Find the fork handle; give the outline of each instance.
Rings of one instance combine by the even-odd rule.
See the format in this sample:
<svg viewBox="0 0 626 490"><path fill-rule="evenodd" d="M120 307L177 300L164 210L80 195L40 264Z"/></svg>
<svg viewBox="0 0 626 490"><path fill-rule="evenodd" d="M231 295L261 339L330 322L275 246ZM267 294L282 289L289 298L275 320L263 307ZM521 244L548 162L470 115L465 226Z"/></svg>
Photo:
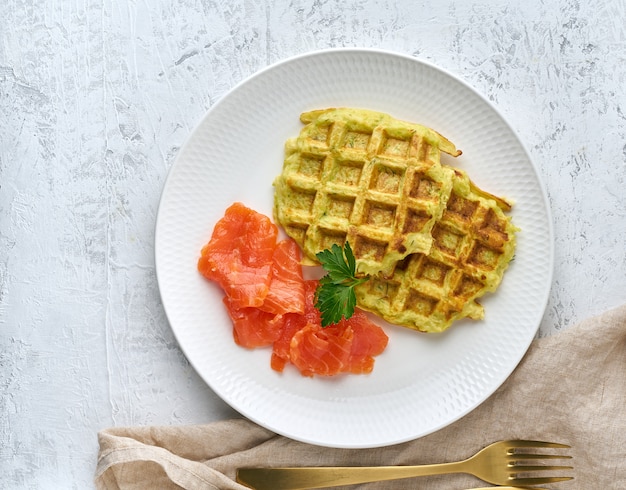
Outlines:
<svg viewBox="0 0 626 490"><path fill-rule="evenodd" d="M423 476L464 472L463 462L412 466L344 467L303 467L281 468L240 468L237 472L237 481L255 490L290 490L322 488L379 481L400 479Z"/></svg>

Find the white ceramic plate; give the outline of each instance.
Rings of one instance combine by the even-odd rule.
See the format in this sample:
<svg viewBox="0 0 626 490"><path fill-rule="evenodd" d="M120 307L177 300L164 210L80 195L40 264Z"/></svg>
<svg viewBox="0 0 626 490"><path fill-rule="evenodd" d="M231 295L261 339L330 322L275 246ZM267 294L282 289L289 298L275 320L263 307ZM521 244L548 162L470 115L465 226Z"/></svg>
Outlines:
<svg viewBox="0 0 626 490"><path fill-rule="evenodd" d="M551 221L546 197L536 171L519 139L491 104L463 82L431 64L407 56L374 50L340 49L310 53L275 64L239 84L212 107L181 150L164 187L156 227L156 269L164 307L179 344L198 373L218 395L240 413L270 430L297 440L325 446L358 448L382 446L415 439L444 427L478 406L506 380L523 356L536 333L547 302L553 269L553 245ZM273 194L272 181L282 168L284 141L300 131L299 114L306 110L339 106L359 107L386 112L398 118L428 125L448 137L464 153L452 163L467 170L475 182L487 191L515 199L514 221L521 229L516 256L498 292L483 299L487 317L481 322L461 321L441 335L420 334L400 327L386 327L390 340L387 350L377 358L373 374L307 379L288 367L282 375L270 369L270 349L245 350L235 345L219 289L202 278L195 268L199 251L208 240L216 222L232 202L239 201L271 217Z"/></svg>

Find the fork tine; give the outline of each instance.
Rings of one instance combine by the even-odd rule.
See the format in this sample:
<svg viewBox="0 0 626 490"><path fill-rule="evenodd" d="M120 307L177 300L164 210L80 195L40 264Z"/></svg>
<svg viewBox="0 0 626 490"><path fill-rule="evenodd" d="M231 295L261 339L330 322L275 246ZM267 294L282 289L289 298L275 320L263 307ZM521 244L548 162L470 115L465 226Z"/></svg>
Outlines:
<svg viewBox="0 0 626 490"><path fill-rule="evenodd" d="M497 486L501 490L520 490L529 489L530 487L507 486ZM484 487L468 489L469 490L494 490L497 488L495 487L491 486L489 487ZM539 487L532 487L532 489L530 490L547 490L547 489Z"/></svg>
<svg viewBox="0 0 626 490"><path fill-rule="evenodd" d="M512 472L520 473L537 471L556 470L570 470L574 468L571 466L563 466L533 465L529 465L521 466L514 465L510 467Z"/></svg>
<svg viewBox="0 0 626 490"><path fill-rule="evenodd" d="M549 448L568 449L572 447L566 444L545 441L523 440L509 441L511 448L509 452L509 458L514 461L519 460L525 461L534 460L561 459L571 459L570 455L541 454L521 453L515 452L516 449L527 448ZM533 485L549 483L553 483L572 480L574 477L564 477L515 477L510 479L510 484L523 485ZM516 474L537 471L545 471L550 470L555 471L569 470L574 469L570 466L538 465L526 465L512 465L510 470Z"/></svg>
<svg viewBox="0 0 626 490"><path fill-rule="evenodd" d="M512 441L507 441L509 445L513 446L515 448L525 448L529 447L546 448L571 448L571 446L565 444L550 442L543 441L521 440L510 440Z"/></svg>
<svg viewBox="0 0 626 490"><path fill-rule="evenodd" d="M509 483L522 486L552 483L573 480L573 477L536 477L534 478L510 478Z"/></svg>
<svg viewBox="0 0 626 490"><path fill-rule="evenodd" d="M511 459L516 460L532 460L553 459L570 459L573 457L568 455L543 454L519 453L514 453L510 455Z"/></svg>

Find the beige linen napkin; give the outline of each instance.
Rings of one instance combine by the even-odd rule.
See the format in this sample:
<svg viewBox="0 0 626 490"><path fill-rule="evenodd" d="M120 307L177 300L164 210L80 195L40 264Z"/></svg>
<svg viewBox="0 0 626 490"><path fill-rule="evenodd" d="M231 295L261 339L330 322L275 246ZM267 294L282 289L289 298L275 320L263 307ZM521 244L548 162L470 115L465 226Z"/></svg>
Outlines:
<svg viewBox="0 0 626 490"><path fill-rule="evenodd" d="M245 489L234 481L236 467L259 465L347 465L418 464L453 461L465 458L492 441L515 438L550 440L571 444L574 480L545 487L568 489L626 489L626 304L550 337L534 341L525 357L511 376L488 400L466 416L448 427L420 439L390 447L358 450L322 448L294 441L277 435L246 420L232 420L195 426L112 428L99 433L100 448L96 474L97 489L183 488L188 489ZM467 475L447 475L348 487L368 489L465 489L483 485L481 481Z"/></svg>

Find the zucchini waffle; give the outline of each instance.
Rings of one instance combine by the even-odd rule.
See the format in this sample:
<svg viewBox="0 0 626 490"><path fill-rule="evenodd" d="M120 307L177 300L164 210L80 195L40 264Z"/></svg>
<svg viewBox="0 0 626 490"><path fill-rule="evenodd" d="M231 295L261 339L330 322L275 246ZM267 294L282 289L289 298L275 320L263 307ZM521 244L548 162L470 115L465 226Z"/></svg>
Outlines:
<svg viewBox="0 0 626 490"><path fill-rule="evenodd" d="M370 275L369 280L355 287L358 306L379 316L388 322L424 332L442 332L460 318L482 319L485 311L478 300L485 294L496 290L515 252L517 230L507 213L512 208L510 202L479 189L464 171L440 163L441 151L455 157L461 154L454 144L438 133L424 126L397 120L386 114L367 110L342 108L306 112L299 117L305 125L298 136L286 141L283 171L275 180L274 218L300 246L307 265L318 265L316 254L336 244L350 243L356 260L357 276Z"/></svg>

